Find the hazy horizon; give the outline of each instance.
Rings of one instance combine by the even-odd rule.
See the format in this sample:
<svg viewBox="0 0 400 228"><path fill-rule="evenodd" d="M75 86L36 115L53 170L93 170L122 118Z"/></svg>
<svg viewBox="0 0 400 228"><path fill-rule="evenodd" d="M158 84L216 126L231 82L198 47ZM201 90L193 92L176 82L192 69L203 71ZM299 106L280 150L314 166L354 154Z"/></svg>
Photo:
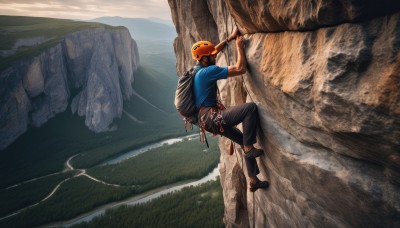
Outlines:
<svg viewBox="0 0 400 228"><path fill-rule="evenodd" d="M148 0L144 1L136 0L120 0L111 2L104 0L73 0L66 2L59 0L54 0L50 1L46 0L15 0L11 1L5 0L0 0L0 15L19 16L47 17L80 20L89 20L101 17L110 17L139 18L149 18L153 17L165 20L172 21L170 10L167 0Z"/></svg>

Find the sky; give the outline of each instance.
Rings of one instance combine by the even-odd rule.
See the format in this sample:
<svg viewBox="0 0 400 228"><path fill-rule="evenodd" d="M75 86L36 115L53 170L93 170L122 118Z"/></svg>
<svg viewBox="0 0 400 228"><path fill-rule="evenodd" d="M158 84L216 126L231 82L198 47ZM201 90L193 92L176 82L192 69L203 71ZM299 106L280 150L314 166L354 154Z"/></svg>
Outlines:
<svg viewBox="0 0 400 228"><path fill-rule="evenodd" d="M86 20L106 16L117 16L131 18L142 18L155 17L171 21L170 9L167 0L0 0L0 15L10 15L27 16L46 17L72 19Z"/></svg>

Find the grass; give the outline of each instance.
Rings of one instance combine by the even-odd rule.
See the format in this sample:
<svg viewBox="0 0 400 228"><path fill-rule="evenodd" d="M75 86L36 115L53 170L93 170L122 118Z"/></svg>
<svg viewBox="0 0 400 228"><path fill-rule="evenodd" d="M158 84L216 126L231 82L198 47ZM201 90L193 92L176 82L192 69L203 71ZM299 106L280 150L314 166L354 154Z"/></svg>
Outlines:
<svg viewBox="0 0 400 228"><path fill-rule="evenodd" d="M49 200L42 203L15 216L0 221L0 227L31 227L36 226L50 222L60 220L65 220L74 217L100 205L113 201L119 200L127 197L135 191L130 187L122 187L118 188L101 184L90 180L84 176L80 176L64 183L54 195Z"/></svg>
<svg viewBox="0 0 400 228"><path fill-rule="evenodd" d="M198 139L188 140L174 144L157 148L121 163L113 165L101 166L90 169L88 173L97 178L104 180L109 183L124 185L139 185L144 189L151 189L165 185L189 179L199 179L209 173L219 163L219 158L217 138L210 138L210 149L203 151L207 147L200 143Z"/></svg>
<svg viewBox="0 0 400 228"><path fill-rule="evenodd" d="M13 212L23 208L34 204L40 201L50 194L55 187L62 181L67 178L71 177L76 171L73 172L61 173L31 182L23 184L19 186L9 189L4 189L0 190L0 202L2 202L2 206L0 208L0 217L5 216Z"/></svg>
<svg viewBox="0 0 400 228"><path fill-rule="evenodd" d="M24 58L31 58L40 54L46 49L55 45L68 34L85 29L102 28L112 30L127 29L121 26L115 27L99 23L77 21L64 19L60 19L36 17L10 16L0 16L0 50L12 50L17 40L39 37L44 37L45 41L38 45L27 47L19 47L14 54L8 57L0 58L0 71L2 71L13 63Z"/></svg>

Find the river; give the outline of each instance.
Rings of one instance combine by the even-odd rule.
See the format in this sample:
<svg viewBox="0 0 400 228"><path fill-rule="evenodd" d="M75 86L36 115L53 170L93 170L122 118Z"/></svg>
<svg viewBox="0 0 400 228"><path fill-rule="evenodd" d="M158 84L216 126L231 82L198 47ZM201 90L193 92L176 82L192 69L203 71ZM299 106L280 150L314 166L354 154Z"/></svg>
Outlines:
<svg viewBox="0 0 400 228"><path fill-rule="evenodd" d="M83 222L87 222L91 221L95 217L103 215L107 209L111 209L123 205L131 205L131 206L139 204L148 202L161 196L173 192L178 191L186 187L191 186L197 186L208 181L212 180L216 180L219 175L219 165L215 169L206 176L199 180L183 184L176 186L169 187L165 189L165 187L154 190L149 192L138 195L119 202L110 203L98 209L92 211L73 219L64 222L56 223L46 226L47 227L61 227L59 226L68 227Z"/></svg>
<svg viewBox="0 0 400 228"><path fill-rule="evenodd" d="M117 156L117 157L108 160L100 164L101 165L107 165L119 163L125 160L133 157L153 149L161 147L167 145L171 145L178 142L182 142L185 139L191 140L199 137L199 135L197 134L194 134L186 136L183 137L175 138L164 140L163 141L151 144L148 145L135 150L130 151Z"/></svg>
<svg viewBox="0 0 400 228"><path fill-rule="evenodd" d="M219 165L215 169L206 176L199 180L177 185L172 184L172 185L161 187L129 198L119 202L114 202L103 206L99 208L81 215L75 218L68 221L63 222L59 222L46 225L45 227L58 227L62 226L67 227L83 222L89 222L94 218L98 216L103 215L107 209L114 208L123 205L134 205L148 202L161 196L172 192L181 190L183 188L190 186L196 186L211 180L215 180L219 175ZM194 134L186 136L177 138L168 139L142 147L141 148L124 153L106 161L99 165L105 165L116 164L133 157L153 149L161 147L167 145L171 145L175 143L181 142L186 139L191 140L198 138L198 134ZM66 162L66 167L71 170L75 170L69 163L72 158L77 155L75 155Z"/></svg>
<svg viewBox="0 0 400 228"><path fill-rule="evenodd" d="M199 180L184 184L176 185L178 184L173 184L155 189L133 197L129 198L126 200L105 205L98 209L84 214L76 218L66 222L56 223L45 225L45 227L68 226L85 221L89 221L95 217L104 213L105 210L116 206L125 204L128 205L133 205L151 200L165 194L182 189L187 186L195 186L210 180L214 180L219 175L217 167L212 172L205 177ZM175 143L181 142L186 139L190 141L199 137L196 133L191 135L169 139L154 143L135 150L133 150L115 157L106 161L99 165L115 164L138 155L147 151L167 145L171 145ZM37 206L38 204L47 200L52 197L62 184L71 179L71 178L67 178L59 183L50 194L40 201L31 205L21 209L1 218L0 220L16 215L27 209ZM118 187L118 185L106 183L86 174L86 170L82 169L79 174L72 177L73 178L84 175L92 180L106 185L110 185ZM6 189L14 188L26 183L41 179L46 177L58 174L59 173L55 173L36 178L5 188ZM70 163L73 158L79 155L79 153L68 158L65 164L66 170L76 170Z"/></svg>

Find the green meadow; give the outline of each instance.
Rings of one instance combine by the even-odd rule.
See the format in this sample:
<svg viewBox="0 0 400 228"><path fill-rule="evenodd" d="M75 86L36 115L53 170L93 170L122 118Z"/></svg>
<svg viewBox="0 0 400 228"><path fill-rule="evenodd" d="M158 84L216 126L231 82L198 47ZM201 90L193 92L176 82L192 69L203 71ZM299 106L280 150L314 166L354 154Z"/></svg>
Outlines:
<svg viewBox="0 0 400 228"><path fill-rule="evenodd" d="M35 17L11 16L4 16L0 15L0 50L12 50L17 40L24 39L28 39L42 37L43 41L39 45L18 47L13 55L5 57L0 57L0 71L3 70L13 62L17 61L23 58L30 58L38 55L45 50L55 45L68 34L79 30L96 28L117 29L127 29L123 27L115 27L99 23L77 21L64 19L59 19Z"/></svg>
<svg viewBox="0 0 400 228"><path fill-rule="evenodd" d="M49 194L58 182L65 180L52 197L36 206L23 211L19 214L0 221L0 227L28 227L42 225L54 222L68 220L108 203L118 201L162 187L198 179L204 177L216 167L219 161L218 139L209 137L210 149L199 142L198 138L160 147L113 165L97 166L87 170L87 174L108 184L116 184L121 186L114 186L96 182L85 176L76 176L69 179L72 175L71 171L65 174L47 177L39 180L24 184L13 190L0 190L0 199L9 206L2 209L2 215L8 215L19 209L39 201ZM76 175L78 170L72 172Z"/></svg>

